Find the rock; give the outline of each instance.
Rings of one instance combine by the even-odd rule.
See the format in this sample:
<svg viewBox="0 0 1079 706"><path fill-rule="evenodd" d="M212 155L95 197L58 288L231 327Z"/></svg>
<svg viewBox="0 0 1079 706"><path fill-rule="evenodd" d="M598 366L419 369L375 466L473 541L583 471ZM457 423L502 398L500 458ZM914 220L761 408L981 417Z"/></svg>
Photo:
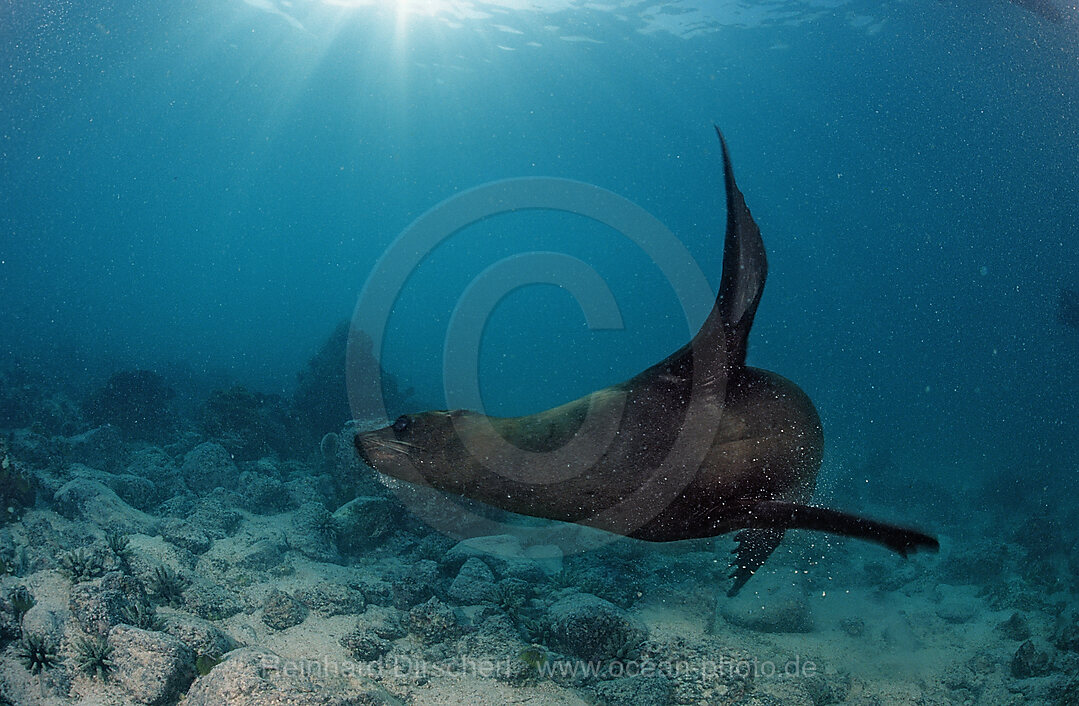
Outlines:
<svg viewBox="0 0 1079 706"><path fill-rule="evenodd" d="M175 701L183 692L194 677L195 654L175 636L143 630L126 625L117 625L111 629L108 639L113 648L112 656L116 681L135 703L155 706Z"/></svg>
<svg viewBox="0 0 1079 706"><path fill-rule="evenodd" d="M1073 706L1079 703L1079 676L1073 677L1064 684L1056 700L1056 706Z"/></svg>
<svg viewBox="0 0 1079 706"><path fill-rule="evenodd" d="M455 639L463 633L462 624L454 610L436 598L431 598L427 602L413 608L409 611L408 624L409 633L416 635L424 644L431 645Z"/></svg>
<svg viewBox="0 0 1079 706"><path fill-rule="evenodd" d="M239 527L242 517L232 506L226 498L220 497L212 490L209 496L202 498L190 516L186 518L190 522L211 536L222 537L232 534Z"/></svg>
<svg viewBox="0 0 1079 706"><path fill-rule="evenodd" d="M167 520L162 524L161 531L162 537L167 541L194 554L201 554L207 551L211 544L210 538L200 528L185 520L173 518Z"/></svg>
<svg viewBox="0 0 1079 706"><path fill-rule="evenodd" d="M262 622L274 630L283 630L301 623L307 618L308 610L304 605L294 597L279 591L273 591L267 599L263 607Z"/></svg>
<svg viewBox="0 0 1079 706"><path fill-rule="evenodd" d="M378 474L360 460L352 441L358 431L364 430L363 422L349 421L338 435L332 453L333 458L324 462L339 497L364 497L381 495L387 491L378 478Z"/></svg>
<svg viewBox="0 0 1079 706"><path fill-rule="evenodd" d="M469 632L453 645L452 652L463 664L471 662L488 665L488 669L478 672L481 676L493 678L505 683L519 685L538 676L537 667L546 662L546 651L525 651L513 623L504 615L494 612L480 622L473 631Z"/></svg>
<svg viewBox="0 0 1079 706"><path fill-rule="evenodd" d="M722 604L720 611L724 619L732 625L757 632L772 633L806 633L814 631L814 624L809 604L803 592L799 587L789 584L754 591L746 591Z"/></svg>
<svg viewBox="0 0 1079 706"><path fill-rule="evenodd" d="M73 464L67 468L67 473L73 478L82 478L98 482L114 491L124 501L141 510L148 510L157 504L159 497L158 490L153 482L141 476L124 473L112 473L98 470L82 464Z"/></svg>
<svg viewBox="0 0 1079 706"><path fill-rule="evenodd" d="M864 619L859 617L851 617L847 616L840 620L840 627L848 636L856 638L864 636L866 632L866 624Z"/></svg>
<svg viewBox="0 0 1079 706"><path fill-rule="evenodd" d="M65 624L71 617L70 610L54 607L44 603L37 603L26 612L22 619L22 633L26 635L39 636L54 644L59 644L64 633Z"/></svg>
<svg viewBox="0 0 1079 706"><path fill-rule="evenodd" d="M161 498L159 490L153 482L143 477L130 474L115 474L102 482L127 503L140 510L148 511L155 507Z"/></svg>
<svg viewBox="0 0 1079 706"><path fill-rule="evenodd" d="M413 559L424 559L437 560L444 556L449 550L455 546L457 542L450 538L438 532L432 532L422 538L414 547L412 555Z"/></svg>
<svg viewBox="0 0 1079 706"><path fill-rule="evenodd" d="M138 449L130 453L130 459L124 471L126 474L139 476L147 479L156 484L170 484L178 475L178 468L172 457L159 447L152 446Z"/></svg>
<svg viewBox="0 0 1079 706"><path fill-rule="evenodd" d="M65 452L65 458L70 462L84 464L93 468L109 471L116 469L123 457L124 445L120 432L117 428L109 424L101 426L76 436L68 437L64 440Z"/></svg>
<svg viewBox="0 0 1079 706"><path fill-rule="evenodd" d="M402 612L392 607L375 606L370 605L360 619L359 628L370 630L379 637L388 640L394 640L405 636L407 632L403 624Z"/></svg>
<svg viewBox="0 0 1079 706"><path fill-rule="evenodd" d="M816 706L824 706L846 702L852 688L852 679L849 673L845 672L827 675L813 669L812 673L806 673L798 679L811 697Z"/></svg>
<svg viewBox="0 0 1079 706"><path fill-rule="evenodd" d="M228 654L225 660L213 668L208 674L197 679L184 699L184 706L375 706L401 703L378 687L357 678L349 678L333 670L328 674L300 669L301 663L285 660L269 650L258 648L241 648Z"/></svg>
<svg viewBox="0 0 1079 706"><path fill-rule="evenodd" d="M341 644L349 653L352 658L358 661L375 661L391 650L392 646L390 642L381 638L370 629L362 627L358 627L340 639Z"/></svg>
<svg viewBox="0 0 1079 706"><path fill-rule="evenodd" d="M476 557L471 557L462 565L460 570L448 589L448 596L460 605L476 605L493 601L498 593L494 580L494 574L484 562Z"/></svg>
<svg viewBox="0 0 1079 706"><path fill-rule="evenodd" d="M1010 572L1008 565L1009 557L1008 548L996 542L983 542L979 544L969 545L965 544L954 547L941 563L941 572L946 581L956 584L986 585L998 582L1002 576L1007 576Z"/></svg>
<svg viewBox="0 0 1079 706"><path fill-rule="evenodd" d="M29 429L15 429L8 434L8 457L37 468L47 468L56 463L58 459L63 458L67 447L64 439L51 438L45 435Z"/></svg>
<svg viewBox="0 0 1079 706"><path fill-rule="evenodd" d="M939 617L949 623L958 624L966 623L973 619L979 610L980 603L966 596L947 596L939 605L936 612Z"/></svg>
<svg viewBox="0 0 1079 706"><path fill-rule="evenodd" d="M552 647L566 654L587 660L623 657L647 637L646 628L624 610L610 602L596 596L582 593L564 597L551 606L546 617Z"/></svg>
<svg viewBox="0 0 1079 706"><path fill-rule="evenodd" d="M663 674L627 676L601 682L595 688L597 702L605 706L665 706L670 703L673 682Z"/></svg>
<svg viewBox="0 0 1079 706"><path fill-rule="evenodd" d="M285 489L289 496L291 507L298 507L310 502L326 505L328 507L329 503L337 499L337 495L334 491L332 480L327 474L314 474L294 478L284 483Z"/></svg>
<svg viewBox="0 0 1079 706"><path fill-rule="evenodd" d="M383 606L394 606L394 588L391 583L378 576L367 574L361 574L354 579L352 584L362 591L368 604Z"/></svg>
<svg viewBox="0 0 1079 706"><path fill-rule="evenodd" d="M337 615L359 614L364 611L366 603L363 593L355 588L338 583L330 582L321 582L313 587L307 588L298 592L296 596L306 607L323 617L329 617Z"/></svg>
<svg viewBox="0 0 1079 706"><path fill-rule="evenodd" d="M1022 614L1018 612L1014 612L1009 618L996 626L996 631L1006 639L1016 641L1026 641L1031 635L1030 628Z"/></svg>
<svg viewBox="0 0 1079 706"><path fill-rule="evenodd" d="M63 485L54 495L55 510L62 515L72 520L84 520L104 529L127 533L156 534L157 520L127 504L114 491L98 482L82 478L75 478Z"/></svg>
<svg viewBox="0 0 1079 706"><path fill-rule="evenodd" d="M188 487L197 494L204 495L214 488L220 487L231 490L236 488L239 480L239 470L231 454L220 444L213 442L206 442L197 446L186 454L180 469L180 473Z"/></svg>
<svg viewBox="0 0 1079 706"><path fill-rule="evenodd" d="M401 579L393 582L392 589L393 605L402 610L408 610L432 597L441 582L441 578L438 564L429 560L422 560L412 565L405 576Z"/></svg>
<svg viewBox="0 0 1079 706"><path fill-rule="evenodd" d="M494 572L499 577L514 577L533 582L544 580L547 576L542 567L536 560L528 556L529 552L521 544L519 539L512 535L493 535L467 539L460 542L445 553L440 562L444 570L452 574L458 571L467 560L474 557L482 559ZM543 561L553 564L549 549L538 549Z"/></svg>
<svg viewBox="0 0 1079 706"><path fill-rule="evenodd" d="M236 559L235 566L256 571L268 571L281 563L285 546L274 538L262 538L239 547L235 555Z"/></svg>
<svg viewBox="0 0 1079 706"><path fill-rule="evenodd" d="M1052 647L1039 640L1028 639L1020 645L1013 657L1011 665L1011 675L1018 679L1023 679L1047 675L1053 670L1053 660Z"/></svg>
<svg viewBox="0 0 1079 706"><path fill-rule="evenodd" d="M748 702L741 702L747 706L754 704L775 704L779 706L821 706L815 702L813 694L798 680L790 678L761 679Z"/></svg>
<svg viewBox="0 0 1079 706"><path fill-rule="evenodd" d="M130 601L125 593L115 587L104 587L101 580L77 584L72 588L69 601L69 609L81 629L89 635L106 636L112 627L123 622L126 610L130 605Z"/></svg>
<svg viewBox="0 0 1079 706"><path fill-rule="evenodd" d="M289 547L316 561L336 563L340 563L341 559L335 543L335 526L331 515L321 503L304 503L294 514L292 521L286 528L286 536Z"/></svg>
<svg viewBox="0 0 1079 706"><path fill-rule="evenodd" d="M184 591L183 597L183 609L201 618L208 620L223 620L242 611L243 607L236 594L221 585L209 583L200 583Z"/></svg>
<svg viewBox="0 0 1079 706"><path fill-rule="evenodd" d="M273 528L244 530L233 536L215 541L208 551L199 556L197 570L204 576L228 583L236 580L237 574L268 571L279 565L283 560L286 547L283 533Z"/></svg>
<svg viewBox="0 0 1079 706"><path fill-rule="evenodd" d="M1069 652L1079 652L1079 612L1073 611L1058 617L1058 621L1053 634L1053 643L1058 649Z"/></svg>
<svg viewBox="0 0 1079 706"><path fill-rule="evenodd" d="M241 489L242 506L248 511L258 514L274 514L287 511L296 507L286 485L279 479L260 473L247 471L240 474L239 485Z"/></svg>
<svg viewBox="0 0 1079 706"><path fill-rule="evenodd" d="M196 656L204 655L219 657L239 647L235 640L208 621L182 613L176 613L164 617L164 632L177 638L187 646Z"/></svg>
<svg viewBox="0 0 1079 706"><path fill-rule="evenodd" d="M394 524L394 506L387 498L366 496L356 498L337 509L333 514L338 548L343 554L355 554L375 546L392 531Z"/></svg>

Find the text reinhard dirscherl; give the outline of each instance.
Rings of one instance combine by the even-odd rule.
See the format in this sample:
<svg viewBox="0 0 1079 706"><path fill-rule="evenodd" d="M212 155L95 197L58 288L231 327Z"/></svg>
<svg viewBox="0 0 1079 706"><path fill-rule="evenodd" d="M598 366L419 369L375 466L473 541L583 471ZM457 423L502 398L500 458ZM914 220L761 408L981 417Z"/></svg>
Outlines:
<svg viewBox="0 0 1079 706"><path fill-rule="evenodd" d="M316 679L328 676L387 677L416 679L421 678L429 679L452 675L471 675L487 678L519 678L531 669L540 677L570 679L593 677L605 679L663 674L672 677L687 675L703 680L728 679L809 677L818 673L819 666L813 661L796 656L785 661L761 660L752 657L740 658L722 656L714 660L666 660L653 659L598 661L574 660L536 660L528 663L520 657L489 659L463 656L438 662L395 656L369 662L332 659L328 657L295 660L265 656L259 667L265 672L278 672L287 677Z"/></svg>

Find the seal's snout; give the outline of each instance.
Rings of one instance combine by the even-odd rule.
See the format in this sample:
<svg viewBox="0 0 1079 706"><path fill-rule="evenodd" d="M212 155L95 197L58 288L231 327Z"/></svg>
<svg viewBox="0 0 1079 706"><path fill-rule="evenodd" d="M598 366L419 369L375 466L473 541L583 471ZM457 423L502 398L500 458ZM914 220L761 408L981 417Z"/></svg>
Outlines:
<svg viewBox="0 0 1079 706"><path fill-rule="evenodd" d="M361 460L370 467L372 464L363 446L362 438L363 434L356 434L354 437L354 446Z"/></svg>

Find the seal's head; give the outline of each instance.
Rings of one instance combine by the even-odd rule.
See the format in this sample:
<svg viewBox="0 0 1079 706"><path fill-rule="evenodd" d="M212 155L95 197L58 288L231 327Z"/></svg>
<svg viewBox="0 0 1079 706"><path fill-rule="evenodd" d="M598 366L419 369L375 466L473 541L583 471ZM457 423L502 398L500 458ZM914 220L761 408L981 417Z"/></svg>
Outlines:
<svg viewBox="0 0 1079 706"><path fill-rule="evenodd" d="M389 476L416 483L423 482L425 471L445 466L454 454L451 450L461 445L453 442L456 437L453 419L468 413L461 411L452 411L436 410L399 416L391 425L373 431L360 433L355 436L354 443L361 458L370 466Z"/></svg>

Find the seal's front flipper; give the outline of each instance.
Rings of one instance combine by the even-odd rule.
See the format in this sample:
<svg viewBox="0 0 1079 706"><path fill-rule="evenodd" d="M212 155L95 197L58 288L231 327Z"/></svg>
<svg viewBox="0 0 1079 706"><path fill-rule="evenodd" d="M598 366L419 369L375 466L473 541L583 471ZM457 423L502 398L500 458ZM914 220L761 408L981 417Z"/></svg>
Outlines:
<svg viewBox="0 0 1079 706"><path fill-rule="evenodd" d="M729 598L735 596L750 578L763 564L780 543L785 533L784 529L778 528L766 529L743 529L734 536L739 545L732 552L735 556L732 561L733 570L729 577L733 579L733 583L727 594Z"/></svg>
<svg viewBox="0 0 1079 706"><path fill-rule="evenodd" d="M780 501L763 501L747 507L747 514L743 521L743 527L757 529L807 529L854 537L880 544L905 557L921 549L936 551L940 548L937 539L918 531L828 509Z"/></svg>
<svg viewBox="0 0 1079 706"><path fill-rule="evenodd" d="M716 132L721 144L726 192L727 218L720 289L719 294L711 312L691 345L696 349L706 346L724 345L726 356L722 359L727 370L745 365L747 341L766 281L768 265L760 230L754 220L736 183L726 142L716 126Z"/></svg>

